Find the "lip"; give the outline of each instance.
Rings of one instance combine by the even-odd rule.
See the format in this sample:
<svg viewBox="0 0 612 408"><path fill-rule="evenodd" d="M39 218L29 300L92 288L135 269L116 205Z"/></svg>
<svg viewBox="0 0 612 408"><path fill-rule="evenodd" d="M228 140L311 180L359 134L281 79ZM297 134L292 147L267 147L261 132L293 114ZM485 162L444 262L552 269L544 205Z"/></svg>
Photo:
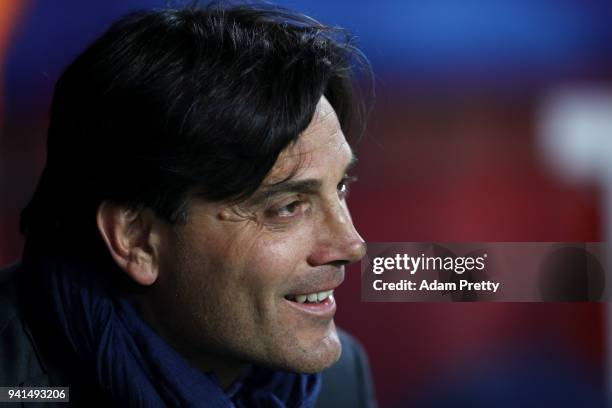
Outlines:
<svg viewBox="0 0 612 408"><path fill-rule="evenodd" d="M283 301L287 303L291 307L296 310L307 315L319 318L328 318L330 319L334 317L336 310L336 304L335 299L333 293L323 301L319 303L300 303L296 302L283 298Z"/></svg>
<svg viewBox="0 0 612 408"><path fill-rule="evenodd" d="M308 282L302 282L294 286L291 291L283 296L283 301L294 310L311 317L323 319L332 319L336 311L336 304L335 297L333 293L323 301L319 303L307 303L309 302L300 303L287 299L287 296L294 296L304 294L316 293L336 289L343 283L345 276L344 268L339 268L330 273L330 271L326 271L321 275L311 277Z"/></svg>
<svg viewBox="0 0 612 408"><path fill-rule="evenodd" d="M297 287L289 293L286 293L285 296L293 296L321 292L331 290L335 290L343 283L344 279L344 273L342 273L337 275L336 279L332 281L328 281L317 285L307 285Z"/></svg>

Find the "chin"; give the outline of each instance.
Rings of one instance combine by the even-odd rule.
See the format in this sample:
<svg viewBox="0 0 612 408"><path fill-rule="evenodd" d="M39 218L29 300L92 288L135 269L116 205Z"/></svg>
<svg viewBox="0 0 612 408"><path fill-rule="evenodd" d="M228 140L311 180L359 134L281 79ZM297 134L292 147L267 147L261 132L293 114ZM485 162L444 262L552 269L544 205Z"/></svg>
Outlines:
<svg viewBox="0 0 612 408"><path fill-rule="evenodd" d="M287 354L292 354L293 358L286 359L286 366L281 368L288 371L307 374L319 372L331 366L339 360L342 351L342 347L335 329L323 338L317 340L315 344L307 345L302 344L298 345L296 351L296 345L293 345L293 350Z"/></svg>

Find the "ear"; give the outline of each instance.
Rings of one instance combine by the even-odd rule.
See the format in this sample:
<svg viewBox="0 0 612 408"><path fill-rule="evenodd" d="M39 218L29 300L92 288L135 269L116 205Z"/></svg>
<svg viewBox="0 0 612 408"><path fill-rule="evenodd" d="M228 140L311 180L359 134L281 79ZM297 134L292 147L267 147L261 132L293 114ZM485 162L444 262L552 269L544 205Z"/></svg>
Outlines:
<svg viewBox="0 0 612 408"><path fill-rule="evenodd" d="M117 265L133 280L142 285L151 285L157 280L159 272L159 236L155 226L157 219L153 211L146 209L137 210L105 201L98 207L96 219L99 231Z"/></svg>

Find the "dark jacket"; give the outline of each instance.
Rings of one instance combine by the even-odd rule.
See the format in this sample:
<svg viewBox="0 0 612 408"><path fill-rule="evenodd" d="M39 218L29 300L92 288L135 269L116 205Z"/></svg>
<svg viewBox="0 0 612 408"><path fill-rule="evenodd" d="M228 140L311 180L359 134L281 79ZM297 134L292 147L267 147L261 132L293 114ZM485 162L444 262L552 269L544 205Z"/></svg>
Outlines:
<svg viewBox="0 0 612 408"><path fill-rule="evenodd" d="M38 319L36 311L40 306L31 301L23 303L23 288L27 288L27 282L19 283L19 266L15 266L0 270L0 386L69 386L71 406L111 406L112 402L108 398L98 387L93 378L81 375L69 374L87 372L78 366L75 358L53 330ZM359 343L346 333L338 330L343 349L340 361L322 373L322 387L316 407L370 407L375 406L372 381L366 355ZM54 403L44 403L41 407L51 408ZM30 403L28 407L37 406Z"/></svg>

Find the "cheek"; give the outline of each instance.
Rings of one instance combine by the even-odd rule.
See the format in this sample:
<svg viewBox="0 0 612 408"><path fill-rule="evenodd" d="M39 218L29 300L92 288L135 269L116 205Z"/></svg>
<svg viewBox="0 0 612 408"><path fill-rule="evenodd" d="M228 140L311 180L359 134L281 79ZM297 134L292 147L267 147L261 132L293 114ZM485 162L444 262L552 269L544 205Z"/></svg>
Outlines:
<svg viewBox="0 0 612 408"><path fill-rule="evenodd" d="M307 258L313 244L313 222L304 219L299 225L282 231L242 229L238 233L226 234L213 241L206 237L189 236L173 248L175 256L169 267L181 275L171 284L175 297L183 306L191 309L191 317L199 320L203 320L222 311L224 315L231 314L239 320L250 316L260 324L276 317L279 303L297 277L308 271Z"/></svg>
<svg viewBox="0 0 612 408"><path fill-rule="evenodd" d="M307 261L308 255L312 247L311 228L303 228L298 230L278 232L263 234L252 244L247 254L243 251L237 251L236 257L243 257L244 265L241 269L243 280L252 282L259 289L279 291L290 284L293 277L308 268Z"/></svg>

